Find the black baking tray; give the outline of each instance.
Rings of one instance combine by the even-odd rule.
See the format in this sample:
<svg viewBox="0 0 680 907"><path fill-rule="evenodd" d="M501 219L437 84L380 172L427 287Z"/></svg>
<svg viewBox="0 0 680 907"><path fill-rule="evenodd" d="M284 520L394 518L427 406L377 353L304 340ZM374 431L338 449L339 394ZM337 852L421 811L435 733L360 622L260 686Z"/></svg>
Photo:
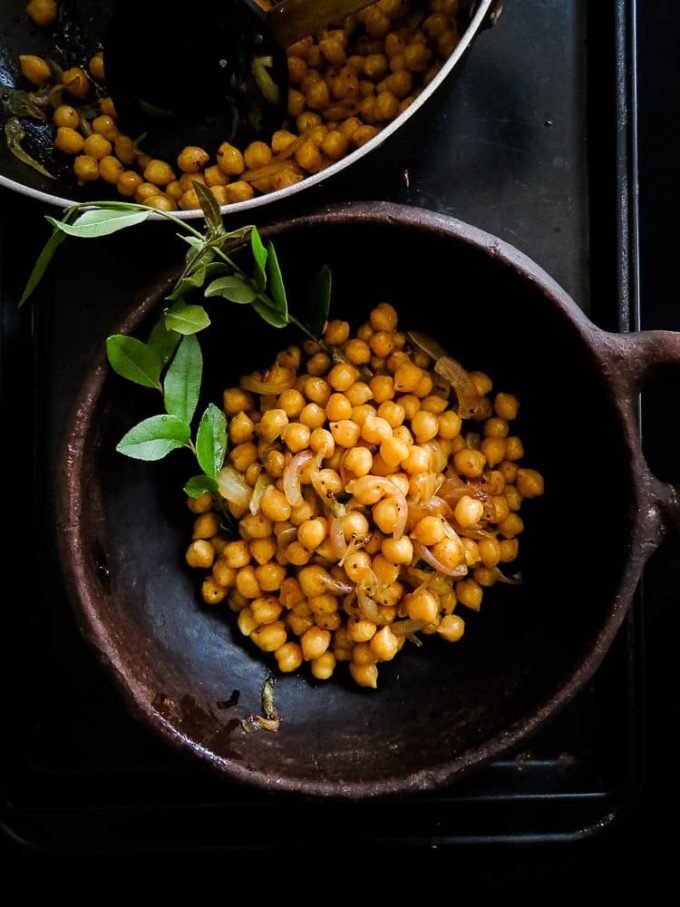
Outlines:
<svg viewBox="0 0 680 907"><path fill-rule="evenodd" d="M286 811L286 846L312 849L319 840L332 847L350 835L362 847L441 848L454 845L583 841L612 827L638 797L641 783L643 595L637 599L601 670L580 696L521 750L443 791L391 801L349 804L276 797L233 785L160 742L132 719L77 631L63 588L53 532L53 470L61 429L82 372L115 316L167 263L171 232L156 224L94 243L67 243L32 309L17 313L15 301L44 234L40 206L5 192L0 195L2 234L0 266L3 426L12 446L5 472L11 532L5 547L5 568L20 577L15 596L5 594L3 684L7 697L2 765L2 818L9 846L54 854L256 850L282 848L279 818ZM635 3L629 0L606 3L526 0L508 4L497 26L480 37L468 59L423 118L383 151L340 178L268 213L277 218L346 198L380 198L427 207L473 223L515 244L550 272L599 326L613 331L638 327L635 77Z"/></svg>

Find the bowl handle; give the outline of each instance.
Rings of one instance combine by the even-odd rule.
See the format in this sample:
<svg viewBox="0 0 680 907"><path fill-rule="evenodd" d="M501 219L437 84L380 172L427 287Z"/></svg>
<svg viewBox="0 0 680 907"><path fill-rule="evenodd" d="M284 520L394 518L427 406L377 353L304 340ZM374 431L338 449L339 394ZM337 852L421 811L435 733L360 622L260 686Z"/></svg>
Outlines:
<svg viewBox="0 0 680 907"><path fill-rule="evenodd" d="M642 481L651 508L649 523L653 529L650 541L656 546L668 532L680 532L680 485L662 482L652 472L647 463L642 450L637 419L637 408L638 396L650 377L663 368L670 366L680 368L680 332L653 330L634 333L605 335L604 350L608 375L625 407L624 413L633 455L641 465Z"/></svg>

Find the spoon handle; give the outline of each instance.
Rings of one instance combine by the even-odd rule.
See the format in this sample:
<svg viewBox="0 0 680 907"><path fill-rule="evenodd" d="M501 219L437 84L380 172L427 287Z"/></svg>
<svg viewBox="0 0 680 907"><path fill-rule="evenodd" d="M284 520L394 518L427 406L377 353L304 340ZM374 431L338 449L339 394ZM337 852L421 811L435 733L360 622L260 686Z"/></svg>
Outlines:
<svg viewBox="0 0 680 907"><path fill-rule="evenodd" d="M337 22L357 11L370 5L376 0L281 0L268 14L268 23L278 43L284 48L332 23Z"/></svg>

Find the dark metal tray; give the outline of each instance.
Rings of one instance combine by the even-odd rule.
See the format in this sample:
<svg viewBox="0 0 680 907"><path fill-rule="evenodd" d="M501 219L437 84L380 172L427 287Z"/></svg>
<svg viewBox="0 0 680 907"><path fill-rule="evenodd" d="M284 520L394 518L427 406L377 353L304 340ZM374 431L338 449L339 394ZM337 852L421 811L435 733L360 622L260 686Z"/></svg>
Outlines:
<svg viewBox="0 0 680 907"><path fill-rule="evenodd" d="M16 299L42 237L40 208L24 199L0 193L1 236L0 265L3 424L17 454L6 470L12 531L5 550L5 568L21 577L13 601L5 594L4 690L10 692L5 719L11 730L2 749L2 818L9 841L51 853L256 849L280 846L279 814L285 809L287 839L304 848L321 839L330 847L350 832L359 844L435 847L449 844L580 840L608 826L636 797L639 784L640 597L595 681L523 750L443 792L396 801L348 805L276 798L230 784L161 744L130 717L77 632L63 589L53 536L52 470L61 427L85 364L117 312L164 266L171 232L155 225L92 244L68 243L32 312L16 313ZM511 241L545 267L602 328L625 331L637 326L635 159L634 78L634 3L620 0L612 4L529 0L508 4L497 27L483 35L423 128L409 133L410 147L388 146L378 158L351 169L345 180L306 193L293 205L271 211L277 217L341 198L385 198L453 214Z"/></svg>

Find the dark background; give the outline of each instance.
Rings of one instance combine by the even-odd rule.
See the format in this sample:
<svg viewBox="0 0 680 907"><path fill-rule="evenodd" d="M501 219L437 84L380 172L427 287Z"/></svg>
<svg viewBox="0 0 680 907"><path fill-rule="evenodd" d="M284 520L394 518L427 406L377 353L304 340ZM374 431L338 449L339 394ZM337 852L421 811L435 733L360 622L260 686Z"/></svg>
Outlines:
<svg viewBox="0 0 680 907"><path fill-rule="evenodd" d="M291 800L262 814L262 822L280 824L280 836L264 829L241 847L210 845L210 828L192 829L191 801L187 803L187 834L178 835L176 848L153 844L133 854L122 837L117 848L69 847L66 828L81 826L73 840L83 840L93 816L88 814L88 787L97 783L80 765L61 782L72 792L73 814L65 825L64 847L37 845L29 833L22 839L10 820L1 839L0 858L5 858L0 891L26 892L53 878L56 900L82 891L89 871L106 871L107 887L122 883L127 870L139 866L158 892L185 878L201 897L229 896L229 879L248 877L255 895L295 890L303 878L320 882L306 891L309 898L340 889L367 895L372 887L385 895L408 879L419 896L473 894L477 902L531 900L534 894L557 900L585 894L590 888L615 888L622 891L639 880L653 898L658 886L677 880L677 810L680 802L673 735L678 714L676 664L680 588L678 541L670 542L653 557L627 635L604 667L609 673L599 684L605 710L594 710L591 721L603 718L609 695L617 708L621 696L611 692L620 675L618 663L633 657L634 713L619 724L636 738L629 744L632 766L613 818L599 830L589 825L582 834L551 835L538 822L533 835L529 819L522 831L504 841L454 839L447 842L423 834L388 842L373 840L305 841L302 851L287 831L305 811ZM498 156L482 157L483 141L475 146L476 156L465 155L464 138L451 146L431 143L403 158L409 164L411 189L403 185L401 150L376 175L365 169L350 186L326 187L293 204L292 211L349 193L357 197L387 197L428 206L472 220L520 246L547 268L603 325L616 330L616 311L601 302L614 286L626 283L629 327L680 329L680 310L675 272L680 233L676 203L680 11L671 0L620 4L628 17L628 74L634 84L634 48L637 50L638 145L629 149L632 171L639 151L639 272L622 274L621 250L610 240L616 221L615 60L610 48L600 70L590 46L588 88L597 103L590 103L588 161L611 160L611 177L583 186L577 171L549 185L553 170L538 170L544 190L554 192L562 237L557 232L546 238L537 188L529 184L523 197L502 192L501 181L488 176L495 166L512 169L516 186L521 179L526 135L504 133L501 125L489 139ZM38 367L35 388L22 381L37 343L45 343L45 325L31 326L29 314L4 316L2 406L9 515L26 513L30 475L21 480L21 449L39 437L41 394L49 395L50 372ZM680 391L678 375L667 375L643 394L642 429L649 462L663 479L680 481L674 429ZM84 341L97 334L96 297L112 293L128 267L129 240L112 240L104 254L110 268L97 284L97 270L68 274L79 265L76 255L67 253L54 278L57 288L71 287L88 311L85 325L71 320L68 330ZM36 664L20 654L26 639L18 638L12 624L2 636L5 753L20 752ZM15 292L42 237L39 206L0 193L3 225L2 284ZM541 54L559 54L559 47L578 38L584 4L573 2L573 19L562 9L560 21L573 31L562 38L546 27L545 46L523 47L528 70ZM56 619L65 635L64 670L87 676L90 655L73 640L77 638L65 611ZM531 111L544 118L545 129L559 131L554 141L575 149L575 166L579 161L579 140L568 133L575 120L559 117L560 111ZM517 15L556 16L557 3L511 3L498 28L518 28ZM93 699L103 697L117 731L127 734L126 719L106 681L93 674ZM58 674L48 691L49 727L59 728L59 707L70 708L70 687L61 690ZM499 124L505 113L503 104L514 103L506 119L521 125L522 91L495 96ZM5 572L27 546L41 550L43 536L31 542L20 532L7 544ZM612 21L587 17L587 39L613 43ZM151 276L164 259L156 238L147 244L141 277ZM584 241L578 200L585 192L591 197L588 244ZM3 596L5 608L33 608L29 590ZM162 803L164 777L167 785L178 783L171 770L147 781ZM32 568L50 575L50 555L46 548ZM7 761L8 805L19 763ZM30 418L15 432L19 412L36 411L33 437ZM480 216L476 207L482 184L488 206ZM459 98L458 126L472 113ZM61 378L78 364L58 363ZM92 702L86 695L81 705L84 722ZM111 802L110 823L114 827L120 816ZM445 155L454 154L454 172L445 167ZM44 476L33 476L34 487L45 488ZM66 312L72 300L59 300L59 311ZM595 268L591 259L599 255L606 263ZM471 78L472 59L460 80ZM635 204L628 208L634 233ZM560 254L562 243L570 249L566 259ZM572 206L559 186L573 194ZM521 808L534 817L528 800Z"/></svg>

